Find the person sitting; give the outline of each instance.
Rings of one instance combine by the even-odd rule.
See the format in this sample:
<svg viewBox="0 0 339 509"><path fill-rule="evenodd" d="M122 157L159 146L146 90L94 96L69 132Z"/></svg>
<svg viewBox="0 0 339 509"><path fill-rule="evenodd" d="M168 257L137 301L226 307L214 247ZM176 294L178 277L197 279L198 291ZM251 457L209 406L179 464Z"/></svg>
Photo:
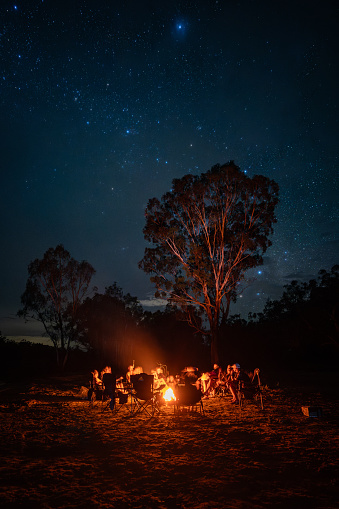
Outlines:
<svg viewBox="0 0 339 509"><path fill-rule="evenodd" d="M185 378L185 384L177 387L176 393L178 400L179 405L188 406L192 407L200 401L202 397L201 387L200 382L200 378L193 372L190 370Z"/></svg>
<svg viewBox="0 0 339 509"><path fill-rule="evenodd" d="M177 381L175 377L172 375L168 375L166 381L167 386L171 388L172 388L173 391L177 385Z"/></svg>
<svg viewBox="0 0 339 509"><path fill-rule="evenodd" d="M238 402L237 392L238 390L238 379L240 375L240 365L237 363L233 364L235 365L230 366L229 374L226 376L230 377L228 379L228 387L232 395L232 398L231 403L234 404Z"/></svg>
<svg viewBox="0 0 339 509"><path fill-rule="evenodd" d="M197 367L189 366L184 368L181 372L181 383L186 384L187 379L190 383L195 383L200 377L199 369ZM200 386L200 381L199 384Z"/></svg>
<svg viewBox="0 0 339 509"><path fill-rule="evenodd" d="M166 387L166 381L163 372L158 370L159 369L152 369L151 371L151 375L153 375L153 389L156 391L160 391Z"/></svg>
<svg viewBox="0 0 339 509"><path fill-rule="evenodd" d="M92 373L92 377L93 389L102 388L102 380L100 379L98 370L94 370Z"/></svg>
<svg viewBox="0 0 339 509"><path fill-rule="evenodd" d="M115 404L116 381L116 376L112 372L110 367L106 367L108 368L103 375L102 382L103 380L104 393L104 397L110 398L110 401L109 406L112 411L114 410Z"/></svg>
<svg viewBox="0 0 339 509"><path fill-rule="evenodd" d="M220 377L222 371L218 364L215 363L213 366L213 370L210 372L203 373L200 379L201 380L202 390L205 398L214 397L216 389L220 382Z"/></svg>
<svg viewBox="0 0 339 509"><path fill-rule="evenodd" d="M245 371L241 369L238 379L238 389L242 391L243 394L246 399L252 399L254 395L255 391L254 376L249 374Z"/></svg>
<svg viewBox="0 0 339 509"><path fill-rule="evenodd" d="M209 390L212 397L215 395L216 388L217 388L220 382L220 379L222 370L218 364L214 363L213 368L213 369L209 374L210 379L210 383Z"/></svg>
<svg viewBox="0 0 339 509"><path fill-rule="evenodd" d="M123 376L118 377L120 378L116 378L116 388L120 390L118 391L124 391L124 389Z"/></svg>
<svg viewBox="0 0 339 509"><path fill-rule="evenodd" d="M135 375L140 374L144 372L142 367L140 366L136 366L133 371L134 376Z"/></svg>
<svg viewBox="0 0 339 509"><path fill-rule="evenodd" d="M94 370L91 374L90 387L88 393L88 400L93 401L100 399L102 399L102 393L103 389L102 384L102 380L100 379L98 370Z"/></svg>
<svg viewBox="0 0 339 509"><path fill-rule="evenodd" d="M238 396L237 396L239 388L239 384L241 381L242 386L249 384L251 384L251 381L249 377L245 371L241 369L240 365L237 363L232 366L232 373L230 381L228 383L229 389L233 397L231 403L233 404L238 402Z"/></svg>
<svg viewBox="0 0 339 509"><path fill-rule="evenodd" d="M105 366L101 372L100 377L102 381L103 379L103 375L106 373L111 373L111 367L109 366Z"/></svg>
<svg viewBox="0 0 339 509"><path fill-rule="evenodd" d="M230 365L228 365L226 371L225 375L225 379L227 384L231 381L232 381L233 375L233 367Z"/></svg>
<svg viewBox="0 0 339 509"><path fill-rule="evenodd" d="M202 391L205 397L206 396L207 398L207 393L211 383L210 376L208 372L203 372L200 378L200 379Z"/></svg>
<svg viewBox="0 0 339 509"><path fill-rule="evenodd" d="M218 380L220 378L221 368L218 364L214 363L213 368L213 370L209 373L212 380Z"/></svg>
<svg viewBox="0 0 339 509"><path fill-rule="evenodd" d="M129 365L128 368L128 370L126 374L126 381L128 384L132 381L131 380L130 378L134 371L134 365Z"/></svg>
<svg viewBox="0 0 339 509"><path fill-rule="evenodd" d="M166 378L164 370L164 367L160 366L158 366L155 370L156 373L158 378Z"/></svg>

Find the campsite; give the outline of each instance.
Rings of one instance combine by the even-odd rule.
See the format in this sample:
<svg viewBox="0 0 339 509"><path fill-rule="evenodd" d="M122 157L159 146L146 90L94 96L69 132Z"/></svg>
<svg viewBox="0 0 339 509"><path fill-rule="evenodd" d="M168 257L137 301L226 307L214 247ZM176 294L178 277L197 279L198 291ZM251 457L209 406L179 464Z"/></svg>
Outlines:
<svg viewBox="0 0 339 509"><path fill-rule="evenodd" d="M99 403L93 405L78 396L88 381L88 373L55 376L17 383L2 383L0 395L0 409L1 479L0 504L2 508L66 509L81 508L197 508L295 508L334 509L337 505L339 471L338 454L339 437L338 430L338 373L285 373L263 376L264 410L253 402L245 402L242 410L231 404L228 396L204 400L204 415L197 411L175 414L172 408L164 406L159 414L151 418L145 414L130 416L128 410L122 408L115 416ZM300 410L303 406L321 408L322 416L309 418Z"/></svg>

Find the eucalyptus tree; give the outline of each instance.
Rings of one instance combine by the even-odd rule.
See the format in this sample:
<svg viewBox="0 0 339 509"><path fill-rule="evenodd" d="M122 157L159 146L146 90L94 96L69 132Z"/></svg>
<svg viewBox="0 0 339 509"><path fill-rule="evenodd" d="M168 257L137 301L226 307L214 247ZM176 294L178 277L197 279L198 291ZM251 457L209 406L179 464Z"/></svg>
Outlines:
<svg viewBox="0 0 339 509"><path fill-rule="evenodd" d="M275 210L278 200L279 189L277 183L262 175L256 175L251 178L243 172L232 161L223 165L216 165L206 172L196 176L189 174L173 181L171 190L163 195L161 199L153 198L149 200L145 211L146 223L143 231L145 239L151 244L146 249L139 267L151 276L151 281L156 285L156 297L161 297L180 307L191 325L209 335L211 342L211 361L218 362L218 333L221 322L227 319L231 302L236 300L239 284L245 278L245 272L263 263L263 255L271 244L269 236L273 231L273 225L276 221ZM200 314L200 320L195 320L198 310Z"/></svg>
<svg viewBox="0 0 339 509"><path fill-rule="evenodd" d="M78 261L71 257L70 253L60 244L55 248L51 248L46 251L42 259L36 259L29 264L28 269L29 276L26 284L26 288L21 297L22 308L17 313L27 319L32 318L41 322L47 335L51 339L56 351L58 367L64 367L67 361L70 346L77 338L77 329L76 324L79 305L89 293L89 285L96 270L86 261Z"/></svg>

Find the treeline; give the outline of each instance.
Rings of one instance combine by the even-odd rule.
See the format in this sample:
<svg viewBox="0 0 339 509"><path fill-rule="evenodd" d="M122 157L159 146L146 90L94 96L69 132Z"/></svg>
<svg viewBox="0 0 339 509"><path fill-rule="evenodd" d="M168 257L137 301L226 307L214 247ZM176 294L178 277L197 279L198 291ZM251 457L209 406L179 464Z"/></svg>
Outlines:
<svg viewBox="0 0 339 509"><path fill-rule="evenodd" d="M303 369L307 368L316 369L337 369L339 358L339 265L334 265L330 271L320 270L317 279L306 282L293 281L284 287L284 291L281 298L277 300L268 300L263 311L256 314L250 314L248 320L244 320L237 316L233 316L222 327L220 332L223 337L228 337L229 348L224 350L221 355L224 359L234 355L242 357L245 363L255 364L287 369ZM227 342L222 342L225 347Z"/></svg>
<svg viewBox="0 0 339 509"><path fill-rule="evenodd" d="M180 371L186 364L201 365L209 358L209 346L202 336L189 326L187 322L180 319L180 314L179 310L168 305L163 311L150 312L143 309L136 297L123 293L122 289L116 283L106 288L104 294L97 293L92 297L86 298L79 308L77 316L77 331L78 343L95 355L97 365L102 366L108 363L112 364L119 370L126 371L127 366L133 363L142 366L146 372L160 364L165 364L172 373ZM208 361L206 369L210 366Z"/></svg>
<svg viewBox="0 0 339 509"><path fill-rule="evenodd" d="M293 281L284 287L284 291L280 299L274 301L268 300L262 312L249 315L247 320L234 315L220 325L219 358L222 366L235 362L239 362L251 370L256 366L269 370L280 369L336 369L339 358L339 266L334 266L330 271L320 270L317 279L306 282ZM184 316L180 310L167 305L166 310L153 313L143 310L137 299L128 294L124 295L121 289L115 284L105 289L105 295L97 294L83 302L79 316L82 329L78 333L81 344L94 353L100 366L105 363L105 359L109 359L122 370L134 360L138 364L143 364L144 369L150 369L159 362L167 365L172 372L177 372L188 364L195 365L204 370L211 369L210 348L208 337L198 333L183 320Z"/></svg>
<svg viewBox="0 0 339 509"><path fill-rule="evenodd" d="M164 311L148 312L140 312L141 307L137 305L140 315L136 315L123 301L111 295L112 287L109 287L104 295L96 294L93 298L95 304L89 312L91 306L89 300L84 302L83 313L83 321L79 321L79 340L70 349L67 363L62 373L89 372L96 368L100 370L106 365L111 365L118 374L125 375L129 364L141 365L146 372L160 364L165 365L171 373L178 373L187 364L198 366L202 369L210 369L209 355L210 351L208 343L204 342L203 338L194 334L194 330L185 322L178 320L176 311L167 306ZM53 346L32 343L25 340L18 342L6 338L0 334L0 381L39 377L60 373L60 366L56 364L55 350Z"/></svg>
<svg viewBox="0 0 339 509"><path fill-rule="evenodd" d="M55 352L53 346L30 342L26 340L16 341L8 339L0 334L0 383L4 381L9 381L12 383L26 379L38 378L58 374L59 371L55 361ZM69 367L70 371L80 371L89 367L90 363L88 353L82 351L75 347L72 352L72 358Z"/></svg>
<svg viewBox="0 0 339 509"><path fill-rule="evenodd" d="M268 300L262 313L250 314L247 321L236 314L220 325L220 364L224 366L230 363L237 362L250 369L257 367L270 371L277 369L337 369L339 358L339 266L334 266L331 271L321 270L318 279L304 283L293 281L285 287L281 298L274 301ZM168 306L162 311L151 312L143 310L136 297L126 294L115 283L106 289L104 294L96 293L91 297L87 297L81 305L77 314L77 340L71 348L67 367L67 371L99 369L108 364L114 366L118 372L125 373L127 366L133 362L148 371L158 364L166 364L171 373L179 372L186 364L195 365L204 370L210 370L210 347L207 337L198 333L184 321L178 309ZM11 377L48 374L56 370L54 348L25 342L15 343L0 337L0 364L3 377Z"/></svg>

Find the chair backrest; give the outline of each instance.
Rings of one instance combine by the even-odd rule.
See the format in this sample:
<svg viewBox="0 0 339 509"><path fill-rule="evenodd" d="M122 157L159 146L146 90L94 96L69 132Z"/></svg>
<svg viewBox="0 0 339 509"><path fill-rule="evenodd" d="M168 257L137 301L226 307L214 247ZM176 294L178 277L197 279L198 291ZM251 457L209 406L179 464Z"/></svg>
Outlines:
<svg viewBox="0 0 339 509"><path fill-rule="evenodd" d="M106 391L110 391L114 389L115 391L116 383L116 378L115 374L111 373L104 373L103 378L103 384L104 386Z"/></svg>
<svg viewBox="0 0 339 509"><path fill-rule="evenodd" d="M237 380L239 390L243 390L246 388L252 387L252 382L250 378L246 372L242 370L239 370L238 377L236 378L236 382Z"/></svg>
<svg viewBox="0 0 339 509"><path fill-rule="evenodd" d="M143 400L150 400L153 396L153 387L154 377L153 375L149 375L145 373L135 375L131 375L131 382L137 398Z"/></svg>
<svg viewBox="0 0 339 509"><path fill-rule="evenodd" d="M90 389L94 390L96 385L93 373L91 373L90 380Z"/></svg>
<svg viewBox="0 0 339 509"><path fill-rule="evenodd" d="M254 371L252 378L243 372L241 372L239 378L238 377L239 390L242 391L246 398L249 399L253 398L260 390L260 382L259 373L260 371L257 367Z"/></svg>
<svg viewBox="0 0 339 509"><path fill-rule="evenodd" d="M184 405L190 406L199 403L199 401L201 401L202 394L200 390L194 385L188 384L182 386L178 386L178 400L179 404Z"/></svg>

